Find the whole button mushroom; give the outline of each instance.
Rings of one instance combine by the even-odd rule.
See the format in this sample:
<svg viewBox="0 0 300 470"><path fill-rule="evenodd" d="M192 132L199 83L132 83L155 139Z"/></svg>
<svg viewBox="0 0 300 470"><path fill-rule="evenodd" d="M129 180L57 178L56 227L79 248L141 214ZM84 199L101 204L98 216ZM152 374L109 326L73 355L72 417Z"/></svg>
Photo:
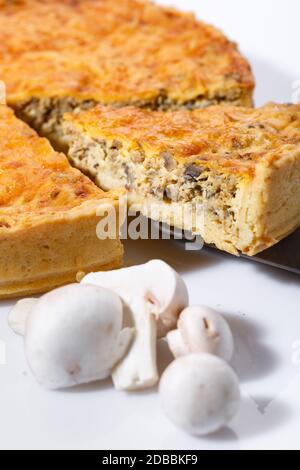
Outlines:
<svg viewBox="0 0 300 470"><path fill-rule="evenodd" d="M193 435L206 435L217 431L229 422L235 415L238 410L240 401L240 394L238 380L235 374L225 361L215 356L207 354L193 354L176 359L165 371L160 381L159 390L162 408L169 419L176 425Z"/></svg>
<svg viewBox="0 0 300 470"><path fill-rule="evenodd" d="M228 362L232 359L234 347L233 337L229 326L225 319L217 312L205 306L190 306L183 310L178 320L177 329L168 333L167 340L169 347L175 358L192 353L209 353L218 356Z"/></svg>
<svg viewBox="0 0 300 470"><path fill-rule="evenodd" d="M25 333L25 352L30 367L37 381L46 388L55 389L69 387L80 384L103 379L109 376L113 367L118 363L128 350L133 334L133 330L129 328L123 328L123 304L118 295L111 291L96 286L88 285L72 284L49 292L32 304L32 309L28 312L29 302L24 304L25 313L22 318L26 319L26 326L22 327L18 326L18 330ZM22 303L14 314L18 313L20 320L22 317Z"/></svg>

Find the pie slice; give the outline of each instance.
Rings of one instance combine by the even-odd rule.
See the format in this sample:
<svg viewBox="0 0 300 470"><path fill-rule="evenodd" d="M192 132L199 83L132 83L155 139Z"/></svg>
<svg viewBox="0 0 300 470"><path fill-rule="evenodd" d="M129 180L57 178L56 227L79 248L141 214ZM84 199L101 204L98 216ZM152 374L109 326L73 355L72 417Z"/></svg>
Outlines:
<svg viewBox="0 0 300 470"><path fill-rule="evenodd" d="M106 190L122 186L127 188L130 203L138 204L142 213L152 218L202 235L205 241L233 254L243 253L253 255L273 245L300 225L300 105L283 105L269 104L259 109L217 106L190 111L181 110L172 112L148 111L133 107L116 109L99 106L86 112L66 115L65 132L70 146L69 155L71 162L78 168L92 176L100 187Z"/></svg>
<svg viewBox="0 0 300 470"><path fill-rule="evenodd" d="M181 13L171 8L166 8L145 0L44 0L0 1L0 78L7 83L8 102L27 123L59 145L64 144L60 126L62 114L67 111L89 108L98 103L119 106L131 104L152 109L197 108L219 103L251 106L254 81L249 64L239 52L237 46L216 29L199 21L191 14Z"/></svg>
<svg viewBox="0 0 300 470"><path fill-rule="evenodd" d="M123 252L121 243L117 238L100 240L96 233L96 226L102 218L97 216L97 210L105 216L105 207L117 208L118 193L104 193L76 169L71 168L65 156L54 151L46 139L41 138L25 124L17 119L12 110L4 105L0 105L0 298L5 298L42 292L63 284L75 281L77 273L116 268L121 265Z"/></svg>

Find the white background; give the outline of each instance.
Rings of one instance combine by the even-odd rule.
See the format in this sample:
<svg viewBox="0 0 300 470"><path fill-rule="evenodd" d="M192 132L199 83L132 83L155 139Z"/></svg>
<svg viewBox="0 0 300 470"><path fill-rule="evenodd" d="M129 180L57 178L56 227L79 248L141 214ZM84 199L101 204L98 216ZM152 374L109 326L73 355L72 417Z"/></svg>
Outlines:
<svg viewBox="0 0 300 470"><path fill-rule="evenodd" d="M240 412L229 427L208 438L190 437L170 424L160 410L157 392L153 390L138 394L116 393L108 381L61 392L44 391L33 379L24 360L22 339L13 335L7 327L6 318L11 302L0 302L0 339L6 351L6 364L0 365L0 448L22 448L167 449L266 449L300 448L300 369L297 343L300 339L300 280L298 276L212 251L198 253L184 252L182 244L159 241L126 242L126 255L129 262L143 262L155 257L165 259L179 271L187 282L192 303L203 303L220 310L226 315L234 331L236 352L233 364L241 379L243 398ZM261 104L267 100L292 101L292 82L300 79L299 49L300 39L300 0L213 0L191 1L160 1L160 3L176 5L180 8L197 12L199 17L219 27L231 38L236 41L252 63L257 80L256 103ZM162 344L159 353L161 371L170 359Z"/></svg>

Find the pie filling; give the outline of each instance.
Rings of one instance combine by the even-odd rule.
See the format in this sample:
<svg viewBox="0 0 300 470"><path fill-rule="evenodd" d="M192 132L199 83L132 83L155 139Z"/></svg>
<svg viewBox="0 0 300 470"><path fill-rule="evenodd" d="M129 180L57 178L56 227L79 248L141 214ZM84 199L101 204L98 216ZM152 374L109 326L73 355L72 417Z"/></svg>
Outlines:
<svg viewBox="0 0 300 470"><path fill-rule="evenodd" d="M66 150L66 142L62 126L63 114L72 112L77 113L92 108L98 104L94 99L80 101L73 98L40 98L34 97L27 101L15 104L14 108L18 117L23 120L32 127L41 135L47 137L51 142L53 146L59 150ZM184 109L189 110L206 107L217 104L226 104L242 106L249 106L253 103L250 95L240 89L234 89L224 93L219 93L210 98L201 96L186 102L180 102L169 99L165 93L161 93L155 100L149 101L138 101L131 103L113 103L116 108L129 105L133 105L140 108L161 111Z"/></svg>

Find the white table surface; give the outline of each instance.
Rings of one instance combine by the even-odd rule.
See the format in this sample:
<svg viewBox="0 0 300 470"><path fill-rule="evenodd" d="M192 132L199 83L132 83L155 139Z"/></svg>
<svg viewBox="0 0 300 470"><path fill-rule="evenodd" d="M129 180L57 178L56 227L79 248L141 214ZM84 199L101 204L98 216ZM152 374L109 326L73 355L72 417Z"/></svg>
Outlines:
<svg viewBox="0 0 300 470"><path fill-rule="evenodd" d="M93 384L62 392L52 392L42 389L33 379L27 367L23 352L23 340L12 333L7 326L7 314L12 302L0 302L0 362L4 362L0 367L0 448L51 449L238 449L300 449L300 277L295 275L212 251L186 252L183 244L164 241L125 242L127 261L138 263L154 258L162 258L178 269L187 283L192 303L202 303L218 309L226 315L235 335L236 353L233 364L240 377L243 397L240 412L229 427L207 438L190 437L169 423L160 410L158 396L155 390L129 394L114 391L109 381ZM243 51L251 60L257 80L256 104L271 100L292 102L293 82L300 79L299 49L300 39L300 4L298 0L194 0L160 1L160 3L177 5L183 9L196 11L200 17L224 30L233 39L238 41ZM162 343L159 349L160 370L164 368L171 358Z"/></svg>

